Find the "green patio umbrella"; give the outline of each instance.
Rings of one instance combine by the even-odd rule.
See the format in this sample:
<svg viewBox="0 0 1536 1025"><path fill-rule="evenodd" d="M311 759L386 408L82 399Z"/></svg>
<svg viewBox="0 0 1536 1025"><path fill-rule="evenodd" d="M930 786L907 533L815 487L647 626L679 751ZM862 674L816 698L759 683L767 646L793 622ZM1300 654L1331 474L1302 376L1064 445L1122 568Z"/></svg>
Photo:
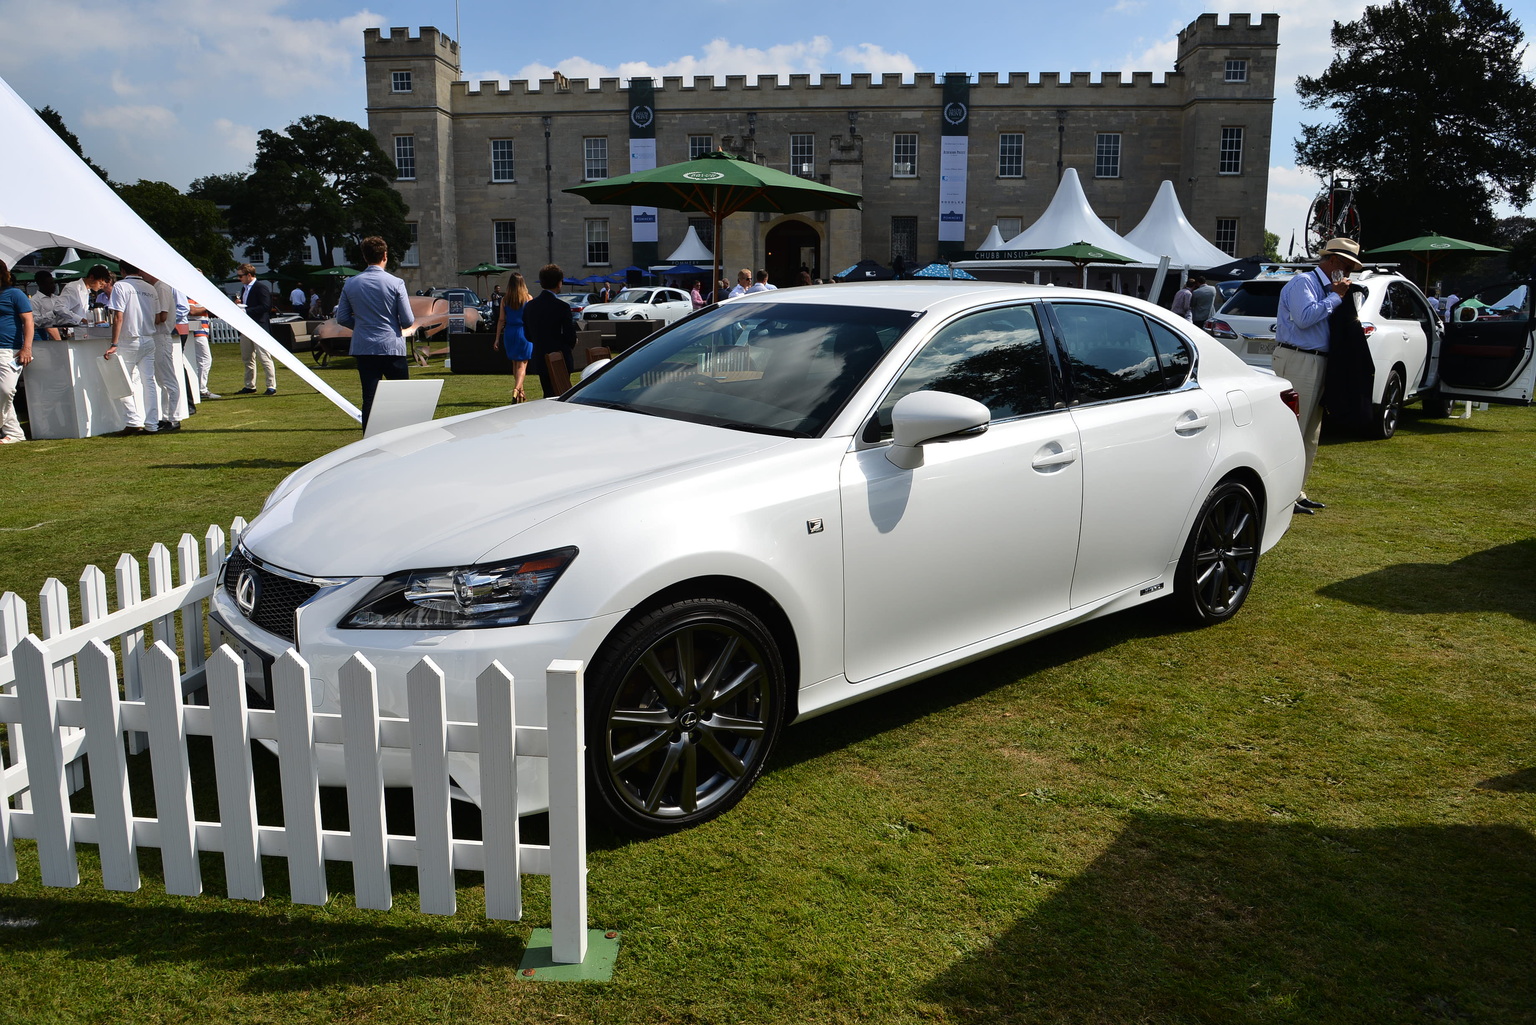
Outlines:
<svg viewBox="0 0 1536 1025"><path fill-rule="evenodd" d="M1035 252L1027 258L1034 260L1056 260L1068 262L1079 268L1082 274L1083 287L1086 287L1086 268L1090 263L1099 264L1129 264L1138 262L1132 258L1106 250L1083 241L1079 241L1069 245Z"/></svg>
<svg viewBox="0 0 1536 1025"><path fill-rule="evenodd" d="M787 213L823 209L859 209L862 201L859 195L747 161L718 150L692 160L575 186L562 190L600 204L647 206L683 211L696 211L710 216L714 227L715 248L714 281L720 278L723 218L740 211Z"/></svg>
<svg viewBox="0 0 1536 1025"><path fill-rule="evenodd" d="M354 276L362 272L350 267L341 266L318 269L310 272L309 276L314 277L340 277L344 278Z"/></svg>
<svg viewBox="0 0 1536 1025"><path fill-rule="evenodd" d="M1508 250L1440 235L1433 232L1427 235L1366 251L1364 255L1410 254L1424 263L1425 267L1424 283L1427 288L1433 262L1440 257L1452 253L1502 253Z"/></svg>
<svg viewBox="0 0 1536 1025"><path fill-rule="evenodd" d="M483 291L483 279L489 276L501 274L512 268L489 262L483 262L475 266L457 271L459 276L475 276L477 280L477 291Z"/></svg>
<svg viewBox="0 0 1536 1025"><path fill-rule="evenodd" d="M105 257L86 257L60 265L55 271L56 276L61 270L75 274L85 274L91 267L101 264L114 274L118 274L122 268L118 261Z"/></svg>

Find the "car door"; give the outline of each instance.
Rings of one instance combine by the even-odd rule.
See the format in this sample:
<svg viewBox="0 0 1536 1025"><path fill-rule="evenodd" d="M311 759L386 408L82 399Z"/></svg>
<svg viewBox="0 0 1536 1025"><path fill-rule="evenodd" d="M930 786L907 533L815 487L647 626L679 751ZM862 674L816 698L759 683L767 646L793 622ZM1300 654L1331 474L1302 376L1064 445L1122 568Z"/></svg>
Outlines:
<svg viewBox="0 0 1536 1025"><path fill-rule="evenodd" d="M1531 405L1536 376L1536 318L1533 314L1533 287L1530 281L1488 288L1462 301L1452 310L1450 322L1446 326L1440 361L1440 394L1445 399Z"/></svg>
<svg viewBox="0 0 1536 1025"><path fill-rule="evenodd" d="M660 319L669 323L685 316L692 311L691 301L686 294L670 289L659 289L652 295L651 302L654 308L652 315L655 319Z"/></svg>
<svg viewBox="0 0 1536 1025"><path fill-rule="evenodd" d="M1082 451L1083 507L1081 534L1070 603L1075 608L1160 578L1182 548L1184 525L1204 496L1204 485L1217 455L1220 419L1216 402L1194 381L1194 345L1170 328L1134 310L1111 304L1088 301L1050 304L1049 311L1060 342L1071 388L1070 410L1078 431Z"/></svg>
<svg viewBox="0 0 1536 1025"><path fill-rule="evenodd" d="M858 447L844 458L841 475L845 584L845 673L852 682L869 679L1067 611L1081 509L1081 475L1076 428L1053 389L1051 365L1036 306L1025 304L966 314L940 327L904 369L875 412ZM902 396L924 389L960 394L986 404L993 415L987 430L923 446L924 464L913 470L899 469L886 458L893 406Z"/></svg>
<svg viewBox="0 0 1536 1025"><path fill-rule="evenodd" d="M1435 321L1426 301L1416 287L1403 280L1387 281L1376 317L1368 318L1372 329L1368 336L1375 369L1375 400L1379 401L1388 374L1397 362L1405 368L1404 387L1409 398L1416 393L1424 381L1435 330Z"/></svg>

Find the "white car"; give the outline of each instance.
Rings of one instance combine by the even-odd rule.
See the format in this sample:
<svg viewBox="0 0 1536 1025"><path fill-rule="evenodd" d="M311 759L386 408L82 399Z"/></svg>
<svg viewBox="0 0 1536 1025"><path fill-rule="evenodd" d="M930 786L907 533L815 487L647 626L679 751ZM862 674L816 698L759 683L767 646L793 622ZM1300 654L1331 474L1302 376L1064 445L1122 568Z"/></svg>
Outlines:
<svg viewBox="0 0 1536 1025"><path fill-rule="evenodd" d="M1293 391L1155 305L1106 293L1022 285L880 284L748 294L664 330L591 373L562 397L423 423L349 445L292 474L238 541L213 602L215 617L258 666L293 644L314 668L323 709L337 709L336 670L357 649L379 669L383 714L404 712L404 672L425 655L465 682L498 658L516 677L519 716L540 724L544 667L555 658L587 663L590 785L600 804L632 831L655 832L696 824L734 805L759 776L783 726L952 669L1037 635L1161 598L1197 623L1223 622L1249 595L1259 557L1287 531L1304 464ZM465 797L481 791L475 760L462 755L452 772ZM449 715L472 716L469 687L448 692ZM390 783L409 782L404 764L386 766ZM324 778L341 783L336 759Z"/></svg>
<svg viewBox="0 0 1536 1025"><path fill-rule="evenodd" d="M1536 281L1524 280L1487 287L1458 303L1451 311L1440 362L1440 391L1443 399L1530 405L1536 392Z"/></svg>
<svg viewBox="0 0 1536 1025"><path fill-rule="evenodd" d="M1444 405L1434 394L1442 324L1421 291L1410 280L1393 271L1366 268L1349 276L1359 288L1352 290L1372 355L1374 370L1372 402L1375 414L1369 429L1372 436L1385 439L1395 434L1404 403L1425 393L1428 408ZM1204 326L1250 365L1270 370L1274 348L1280 291L1298 270L1292 265L1244 282Z"/></svg>
<svg viewBox="0 0 1536 1025"><path fill-rule="evenodd" d="M612 302L589 305L582 312L582 319L586 321L646 319L660 320L670 324L694 311L689 293L674 288L656 287L652 288L626 288Z"/></svg>

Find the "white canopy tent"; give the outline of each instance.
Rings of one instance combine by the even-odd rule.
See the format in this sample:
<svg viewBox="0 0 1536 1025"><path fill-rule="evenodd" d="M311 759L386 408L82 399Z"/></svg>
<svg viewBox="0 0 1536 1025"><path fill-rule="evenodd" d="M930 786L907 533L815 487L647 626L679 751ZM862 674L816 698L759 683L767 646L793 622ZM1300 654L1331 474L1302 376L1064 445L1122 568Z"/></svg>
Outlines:
<svg viewBox="0 0 1536 1025"><path fill-rule="evenodd" d="M667 265L684 264L693 264L701 266L713 266L714 255L702 242L694 226L689 226L683 241L667 258Z"/></svg>
<svg viewBox="0 0 1536 1025"><path fill-rule="evenodd" d="M1001 249L1013 251L1040 251L1083 242L1129 258L1137 264L1157 266L1160 255L1149 251L1120 236L1095 214L1082 188L1076 169L1067 168L1050 203L1041 216L1029 227L1003 245Z"/></svg>
<svg viewBox="0 0 1536 1025"><path fill-rule="evenodd" d="M979 251L997 251L1004 250L1006 247L998 227L995 223L989 231L983 242L978 248Z"/></svg>
<svg viewBox="0 0 1536 1025"><path fill-rule="evenodd" d="M107 254L139 267L164 280L237 329L358 422L361 411L294 356L148 226L36 114L6 82L0 78L0 123L6 127L12 159L0 161L0 258L13 266L16 259L42 247L72 246Z"/></svg>
<svg viewBox="0 0 1536 1025"><path fill-rule="evenodd" d="M1171 181L1164 180L1148 212L1137 226L1125 235L1126 240L1148 251L1169 257L1172 266L1193 269L1214 267L1230 262L1233 258L1206 240L1186 219Z"/></svg>

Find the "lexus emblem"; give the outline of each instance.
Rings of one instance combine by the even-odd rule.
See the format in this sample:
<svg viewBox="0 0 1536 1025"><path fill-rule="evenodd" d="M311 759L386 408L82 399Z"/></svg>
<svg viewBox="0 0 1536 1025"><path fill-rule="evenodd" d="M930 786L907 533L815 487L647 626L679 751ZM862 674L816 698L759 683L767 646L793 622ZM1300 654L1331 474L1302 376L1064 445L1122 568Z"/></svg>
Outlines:
<svg viewBox="0 0 1536 1025"><path fill-rule="evenodd" d="M235 597L236 603L242 613L249 617L253 615L260 598L260 583L258 573L253 569L247 568L242 571L237 579L235 591Z"/></svg>

